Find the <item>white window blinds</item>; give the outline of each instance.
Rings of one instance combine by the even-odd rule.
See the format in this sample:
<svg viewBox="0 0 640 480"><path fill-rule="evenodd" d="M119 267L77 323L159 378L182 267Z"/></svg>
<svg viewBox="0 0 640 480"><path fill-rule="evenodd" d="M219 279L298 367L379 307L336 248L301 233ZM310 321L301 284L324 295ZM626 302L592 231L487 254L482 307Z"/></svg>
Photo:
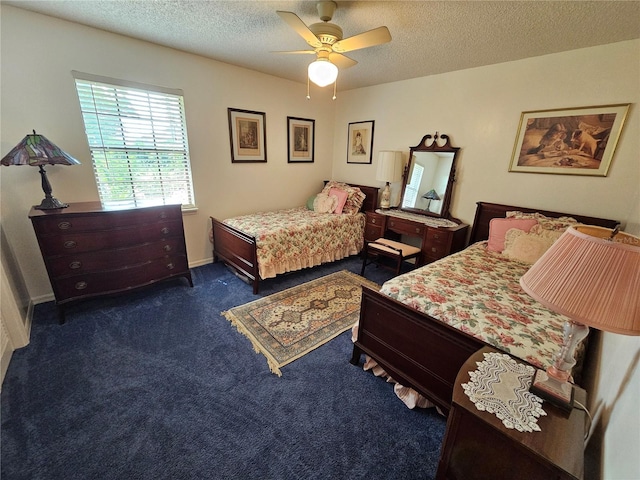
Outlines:
<svg viewBox="0 0 640 480"><path fill-rule="evenodd" d="M413 167L412 175L408 185L406 185L402 208L415 208L418 199L417 196L422 179L424 167L416 163L415 163Z"/></svg>
<svg viewBox="0 0 640 480"><path fill-rule="evenodd" d="M100 198L104 207L127 207L169 204L182 204L185 208L194 207L194 201L183 98L180 91L171 91L157 87L139 85L116 80L96 81L94 77L73 71Z"/></svg>

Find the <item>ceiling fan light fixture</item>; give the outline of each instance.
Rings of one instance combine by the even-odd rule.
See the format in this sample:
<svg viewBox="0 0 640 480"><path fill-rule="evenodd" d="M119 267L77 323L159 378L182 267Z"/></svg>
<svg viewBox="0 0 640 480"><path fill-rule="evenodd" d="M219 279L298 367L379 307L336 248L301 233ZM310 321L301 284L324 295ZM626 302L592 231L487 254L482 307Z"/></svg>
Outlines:
<svg viewBox="0 0 640 480"><path fill-rule="evenodd" d="M320 87L324 87L333 83L336 81L338 74L338 67L325 58L319 58L308 66L308 76L311 81Z"/></svg>

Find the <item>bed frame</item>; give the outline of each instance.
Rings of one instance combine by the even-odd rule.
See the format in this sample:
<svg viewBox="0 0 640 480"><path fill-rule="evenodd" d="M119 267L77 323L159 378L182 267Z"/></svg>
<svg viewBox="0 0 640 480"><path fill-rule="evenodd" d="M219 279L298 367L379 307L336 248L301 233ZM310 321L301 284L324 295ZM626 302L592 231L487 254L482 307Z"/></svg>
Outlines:
<svg viewBox="0 0 640 480"><path fill-rule="evenodd" d="M446 413L450 410L454 382L460 368L471 355L487 344L471 336L374 290L363 287L358 335L350 362L358 366L362 352L369 355L395 380L405 386L411 387L430 400ZM488 239L490 219L498 217L503 219L507 211L539 212L549 217L571 216L582 223L613 228L620 222L612 220L498 204L478 202L469 244Z"/></svg>
<svg viewBox="0 0 640 480"><path fill-rule="evenodd" d="M258 294L260 279L255 237L248 235L210 216L212 222L213 244L213 262L222 261L235 271L238 275L252 284L254 294ZM366 196L360 211L374 211L378 205L378 187L374 187L358 185L351 185L359 188Z"/></svg>

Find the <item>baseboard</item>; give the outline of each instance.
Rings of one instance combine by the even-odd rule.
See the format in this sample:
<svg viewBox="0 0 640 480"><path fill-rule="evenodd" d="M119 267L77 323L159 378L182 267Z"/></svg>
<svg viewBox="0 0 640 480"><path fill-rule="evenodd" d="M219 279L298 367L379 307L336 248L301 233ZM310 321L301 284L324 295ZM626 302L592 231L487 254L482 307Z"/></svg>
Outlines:
<svg viewBox="0 0 640 480"><path fill-rule="evenodd" d="M204 259L193 262L189 262L189 268L194 268L202 266L213 263L213 257L209 257Z"/></svg>
<svg viewBox="0 0 640 480"><path fill-rule="evenodd" d="M34 306L42 303L46 303L55 300L55 297L53 293L49 293L51 294L42 295L37 297L33 297L30 302L29 307L30 311L32 312Z"/></svg>

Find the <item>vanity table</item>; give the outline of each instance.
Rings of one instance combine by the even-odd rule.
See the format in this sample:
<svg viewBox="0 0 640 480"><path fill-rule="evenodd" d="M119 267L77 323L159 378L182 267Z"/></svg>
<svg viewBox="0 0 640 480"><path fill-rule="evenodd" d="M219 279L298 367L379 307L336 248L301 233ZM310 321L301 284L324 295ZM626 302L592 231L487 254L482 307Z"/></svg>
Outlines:
<svg viewBox="0 0 640 480"><path fill-rule="evenodd" d="M365 241L373 241L382 237L396 239L403 235L418 239L419 245L422 252L418 260L418 265L423 265L432 262L461 250L465 247L468 229L468 224L459 224L449 227L427 225L428 218L403 214L395 216L395 210L391 209L387 211L366 212Z"/></svg>
<svg viewBox="0 0 640 480"><path fill-rule="evenodd" d="M410 148L409 159L403 176L402 197L398 208L366 212L365 241L374 241L382 237L399 241L401 236L416 238L422 252L416 264L421 265L435 261L465 248L469 226L451 218L449 212L455 177L456 162L459 148L452 146L447 135L439 135L436 131L435 135L426 134L419 144ZM438 142L439 138L445 142Z"/></svg>

